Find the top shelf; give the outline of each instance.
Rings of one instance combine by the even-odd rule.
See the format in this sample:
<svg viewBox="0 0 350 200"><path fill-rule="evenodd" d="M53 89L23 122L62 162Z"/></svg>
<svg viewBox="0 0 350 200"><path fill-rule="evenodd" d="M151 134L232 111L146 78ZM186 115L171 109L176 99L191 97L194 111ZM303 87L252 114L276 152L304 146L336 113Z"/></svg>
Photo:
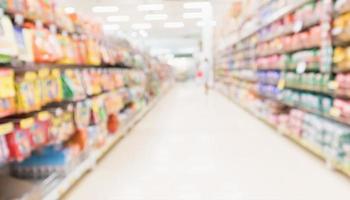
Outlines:
<svg viewBox="0 0 350 200"><path fill-rule="evenodd" d="M290 5L284 6L280 9L272 14L267 20L260 22L262 23L255 28L245 32L241 34L237 37L230 37L219 46L219 51L223 50L247 38L262 29L274 22L280 19L284 16L296 10L307 3L311 1L309 0L301 0L296 3Z"/></svg>

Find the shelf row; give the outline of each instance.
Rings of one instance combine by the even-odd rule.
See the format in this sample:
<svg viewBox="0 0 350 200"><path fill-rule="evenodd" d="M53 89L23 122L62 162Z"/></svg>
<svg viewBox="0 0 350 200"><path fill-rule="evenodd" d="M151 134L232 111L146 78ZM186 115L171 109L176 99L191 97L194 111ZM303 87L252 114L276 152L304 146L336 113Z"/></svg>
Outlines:
<svg viewBox="0 0 350 200"><path fill-rule="evenodd" d="M246 31L240 32L239 35L233 35L235 36L231 38L227 38L221 45L220 44L218 50L221 51L226 49L227 47L232 46L256 33L262 29L268 26L272 23L280 19L284 16L287 15L292 12L299 8L308 2L310 1L308 0L297 0L299 1L294 1L288 2L291 4L285 5L281 5L280 9L274 12L259 21L259 24L254 26L254 28L252 28Z"/></svg>
<svg viewBox="0 0 350 200"><path fill-rule="evenodd" d="M350 162L348 148L350 144L350 136L349 127L345 127L340 124L330 122L313 114L297 109L285 110L272 102L257 100L244 100L243 96L235 92L224 86L219 86L218 90L224 95L251 114L259 119L275 130L276 132L280 133L299 145L327 162L328 165L348 176L350 176Z"/></svg>

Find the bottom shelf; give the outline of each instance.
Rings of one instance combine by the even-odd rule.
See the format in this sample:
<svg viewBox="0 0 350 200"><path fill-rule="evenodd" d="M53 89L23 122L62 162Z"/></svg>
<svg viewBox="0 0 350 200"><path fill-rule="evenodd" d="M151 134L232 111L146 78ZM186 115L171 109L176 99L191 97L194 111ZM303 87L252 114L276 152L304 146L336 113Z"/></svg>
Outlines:
<svg viewBox="0 0 350 200"><path fill-rule="evenodd" d="M306 141L301 138L294 136L296 135L289 132L289 131L279 127L274 124L271 123L264 118L253 112L245 105L240 102L239 102L223 92L224 91L218 90L217 89L218 92L227 98L235 104L247 112L255 117L268 126L287 138L295 144L297 144L303 148L304 149L323 160L330 166L348 177L350 177L350 166L344 165L340 163L333 159L328 158L322 150L318 148Z"/></svg>
<svg viewBox="0 0 350 200"><path fill-rule="evenodd" d="M37 180L30 180L18 179L9 175L8 169L0 170L0 183L2 186L0 189L1 199L35 199L54 200L59 199L73 187L87 172L91 171L102 158L127 134L134 128L137 124L156 104L165 93L170 89L170 85L163 89L161 95L150 101L144 108L127 118L122 120L122 125L118 133L108 136L104 144L99 148L93 148L82 154L73 165L69 167L66 173L54 174L45 179ZM16 190L12 189L16 187Z"/></svg>

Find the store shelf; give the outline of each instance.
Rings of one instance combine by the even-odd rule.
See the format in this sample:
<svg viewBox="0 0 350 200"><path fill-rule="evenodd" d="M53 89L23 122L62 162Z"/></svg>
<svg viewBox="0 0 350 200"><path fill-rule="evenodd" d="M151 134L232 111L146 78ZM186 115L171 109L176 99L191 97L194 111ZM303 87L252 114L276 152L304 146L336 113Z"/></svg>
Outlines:
<svg viewBox="0 0 350 200"><path fill-rule="evenodd" d="M298 145L304 149L308 152L323 160L328 164L329 164L335 169L340 172L344 175L350 178L350 166L343 165L338 162L335 160L329 158L322 150L317 148L313 145L306 141L298 137L295 137L294 134L285 129L279 127L274 124L269 122L266 118L250 110L248 106L245 105L221 91L217 89L217 91L228 99L235 104L250 114L258 119L265 124L271 128L277 133L284 136L294 143Z"/></svg>
<svg viewBox="0 0 350 200"><path fill-rule="evenodd" d="M283 7L272 14L271 15L267 20L263 22L259 25L255 27L255 28L244 33L243 33L237 37L228 38L223 44L219 46L219 50L222 50L237 43L237 42L241 41L245 39L274 22L280 19L284 16L292 12L309 2L311 1L309 0L301 0L296 3L290 5L284 6Z"/></svg>
<svg viewBox="0 0 350 200"><path fill-rule="evenodd" d="M76 182L78 182L88 171L92 170L99 160L115 146L118 141L119 141L136 126L139 121L153 108L160 99L162 97L158 97L148 104L149 105L134 116L125 124L117 134L109 137L105 145L100 149L98 149L89 154L88 158L81 163L70 173L62 180L60 180L58 185L51 190L46 196L45 194L44 200L54 200L58 199L72 188Z"/></svg>

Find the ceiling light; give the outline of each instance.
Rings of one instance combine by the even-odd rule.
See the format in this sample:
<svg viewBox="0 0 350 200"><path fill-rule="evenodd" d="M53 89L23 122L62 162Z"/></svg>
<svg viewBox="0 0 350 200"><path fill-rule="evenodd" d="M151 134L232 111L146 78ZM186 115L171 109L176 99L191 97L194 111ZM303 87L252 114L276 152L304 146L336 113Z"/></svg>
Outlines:
<svg viewBox="0 0 350 200"><path fill-rule="evenodd" d="M184 13L183 16L184 19L192 19L199 18L203 18L203 13L201 12L192 12L190 13Z"/></svg>
<svg viewBox="0 0 350 200"><path fill-rule="evenodd" d="M204 23L205 25L204 21L198 21L197 24L197 26L202 27L203 27ZM216 24L216 21L211 21L208 23L212 26L216 26L217 22Z"/></svg>
<svg viewBox="0 0 350 200"><path fill-rule="evenodd" d="M116 12L120 9L118 7L114 6L96 6L92 8L92 11L95 13L107 13Z"/></svg>
<svg viewBox="0 0 350 200"><path fill-rule="evenodd" d="M162 10L164 9L164 5L162 4L145 4L143 5L139 5L138 8L139 11L157 11Z"/></svg>
<svg viewBox="0 0 350 200"><path fill-rule="evenodd" d="M147 14L149 15L145 15L144 19L148 21L162 20L166 20L168 17L168 15L164 14Z"/></svg>
<svg viewBox="0 0 350 200"><path fill-rule="evenodd" d="M182 22L166 22L165 24L164 22L164 27L167 28L180 28L184 27L184 23Z"/></svg>
<svg viewBox="0 0 350 200"><path fill-rule="evenodd" d="M144 30L140 30L139 33L141 36L145 38L148 37L148 32Z"/></svg>
<svg viewBox="0 0 350 200"><path fill-rule="evenodd" d="M120 16L109 16L107 17L107 21L112 22L125 22L130 20L130 17L125 15L124 16L122 15Z"/></svg>
<svg viewBox="0 0 350 200"><path fill-rule="evenodd" d="M133 37L137 37L137 32L132 32L131 35Z"/></svg>
<svg viewBox="0 0 350 200"><path fill-rule="evenodd" d="M104 26L103 24L103 29L107 31L113 30L117 30L121 27L117 24L105 24Z"/></svg>
<svg viewBox="0 0 350 200"><path fill-rule="evenodd" d="M184 3L184 8L187 9L200 9L205 7L206 6L210 5L210 2L186 2L188 3Z"/></svg>
<svg viewBox="0 0 350 200"><path fill-rule="evenodd" d="M152 25L149 23L136 23L138 24L133 24L132 27L134 29L148 29L152 28Z"/></svg>
<svg viewBox="0 0 350 200"><path fill-rule="evenodd" d="M70 14L76 13L75 12L75 8L73 7L67 7L64 9L65 13Z"/></svg>

